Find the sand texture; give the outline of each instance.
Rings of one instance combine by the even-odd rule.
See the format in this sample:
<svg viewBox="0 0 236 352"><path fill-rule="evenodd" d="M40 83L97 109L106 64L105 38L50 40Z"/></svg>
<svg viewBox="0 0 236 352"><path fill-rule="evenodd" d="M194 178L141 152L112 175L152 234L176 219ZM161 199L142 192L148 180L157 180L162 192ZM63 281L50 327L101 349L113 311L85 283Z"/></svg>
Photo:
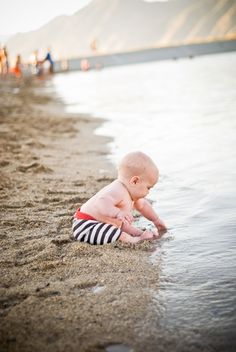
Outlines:
<svg viewBox="0 0 236 352"><path fill-rule="evenodd" d="M0 84L0 130L1 170L0 181L1 215L0 229L1 237L0 252L1 271L0 292L0 339L1 351L71 351L106 351L108 345L119 344L128 346L136 351L152 351L156 343L155 338L158 325L157 312L153 313L153 300L151 292L158 292L158 267L148 260L153 244L147 242L134 246L117 243L103 246L94 246L75 242L71 237L71 219L76 208L98 190L114 178L115 170L105 157L108 151L107 146L108 138L94 135L94 129L100 125L103 121L86 116L65 113L62 104L57 97L45 92L45 85L51 82L2 80Z"/></svg>

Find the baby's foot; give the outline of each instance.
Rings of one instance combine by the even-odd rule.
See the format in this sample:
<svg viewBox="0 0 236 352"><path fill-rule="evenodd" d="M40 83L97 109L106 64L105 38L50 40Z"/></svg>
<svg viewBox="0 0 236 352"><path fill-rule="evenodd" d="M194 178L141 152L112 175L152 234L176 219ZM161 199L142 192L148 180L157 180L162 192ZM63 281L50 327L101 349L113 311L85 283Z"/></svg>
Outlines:
<svg viewBox="0 0 236 352"><path fill-rule="evenodd" d="M154 236L152 232L148 230L145 230L140 237L140 239L144 240L148 240L153 239Z"/></svg>

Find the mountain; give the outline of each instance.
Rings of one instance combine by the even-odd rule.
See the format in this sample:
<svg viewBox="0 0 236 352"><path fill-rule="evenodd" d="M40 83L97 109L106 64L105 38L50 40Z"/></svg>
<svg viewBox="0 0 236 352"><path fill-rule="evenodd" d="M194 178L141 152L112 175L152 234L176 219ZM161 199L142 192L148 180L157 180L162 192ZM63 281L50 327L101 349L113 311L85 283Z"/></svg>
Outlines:
<svg viewBox="0 0 236 352"><path fill-rule="evenodd" d="M18 53L22 55L23 59L27 59L32 52L37 49L41 50L41 56L48 46L52 47L53 57L61 59L93 55L95 51L91 50L91 42L96 39L97 48L96 53L99 54L130 51L153 47L175 45L186 43L204 42L224 39L236 39L236 0L179 0L164 2L154 2L150 3L140 0L93 0L91 3L71 16L59 16L42 27L34 31L13 36L6 42L10 55L14 57Z"/></svg>

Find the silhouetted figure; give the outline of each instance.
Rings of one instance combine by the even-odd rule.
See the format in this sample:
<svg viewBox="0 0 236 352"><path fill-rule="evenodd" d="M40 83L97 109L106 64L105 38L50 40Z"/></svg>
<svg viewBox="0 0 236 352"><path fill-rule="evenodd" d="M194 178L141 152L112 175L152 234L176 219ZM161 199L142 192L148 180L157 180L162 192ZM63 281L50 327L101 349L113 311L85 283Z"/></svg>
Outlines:
<svg viewBox="0 0 236 352"><path fill-rule="evenodd" d="M6 74L9 73L9 66L8 53L7 48L8 47L4 46L3 51L4 51L5 61L5 65L4 70Z"/></svg>
<svg viewBox="0 0 236 352"><path fill-rule="evenodd" d="M93 39L90 44L90 47L93 52L96 53L98 49L98 40L97 39Z"/></svg>
<svg viewBox="0 0 236 352"><path fill-rule="evenodd" d="M9 69L8 54L6 46L2 47L0 47L0 74L4 74L4 75L8 73L9 71Z"/></svg>
<svg viewBox="0 0 236 352"><path fill-rule="evenodd" d="M19 55L17 55L16 59L15 64L11 71L16 77L21 77L22 75L22 65L21 56Z"/></svg>
<svg viewBox="0 0 236 352"><path fill-rule="evenodd" d="M49 72L50 74L54 73L54 61L53 61L51 52L50 48L48 48L48 52L47 52L46 56L42 62L44 63L45 62L49 62Z"/></svg>
<svg viewBox="0 0 236 352"><path fill-rule="evenodd" d="M92 40L90 44L90 47L93 53L93 54L97 56L98 52L98 41L96 38ZM100 69L102 68L102 64L100 62L96 62L94 66L95 66L95 69ZM99 58L98 59L99 61Z"/></svg>
<svg viewBox="0 0 236 352"><path fill-rule="evenodd" d="M80 67L82 71L87 71L91 68L90 67L89 63L87 59L82 59L80 63Z"/></svg>
<svg viewBox="0 0 236 352"><path fill-rule="evenodd" d="M4 55L3 48L0 47L0 74L4 73L3 72L3 61Z"/></svg>
<svg viewBox="0 0 236 352"><path fill-rule="evenodd" d="M43 72L43 70L42 61L38 60L38 51L36 50L31 54L30 58L30 62L32 74L33 74L37 76L41 76Z"/></svg>

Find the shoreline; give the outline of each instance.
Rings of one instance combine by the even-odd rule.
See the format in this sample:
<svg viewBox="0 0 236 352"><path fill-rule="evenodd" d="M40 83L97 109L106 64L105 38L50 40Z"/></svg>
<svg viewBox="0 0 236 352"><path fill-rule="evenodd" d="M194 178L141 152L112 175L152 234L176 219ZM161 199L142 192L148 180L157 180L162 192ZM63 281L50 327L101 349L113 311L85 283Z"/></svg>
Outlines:
<svg viewBox="0 0 236 352"><path fill-rule="evenodd" d="M125 65L145 63L166 60L176 60L185 58L192 59L199 56L229 53L236 51L236 42L235 38L230 40L221 40L209 42L183 43L178 45L146 48L142 48L130 51L109 53L110 54L100 53L92 56L86 55L76 58L71 58L64 60L59 60L55 62L55 73L62 73L80 70L85 71L92 69L101 69L105 68Z"/></svg>
<svg viewBox="0 0 236 352"><path fill-rule="evenodd" d="M0 340L2 351L106 351L108 346L120 344L136 351L152 351L158 344L158 313L153 310L153 292L158 292L159 267L149 262L148 255L153 249L154 245L148 242L133 246L117 242L102 246L94 246L74 241L71 237L71 218L76 208L99 189L115 178L115 170L106 158L109 138L93 134L95 128L101 125L102 120L79 114L68 114L63 109L63 104L57 96L45 93L44 82L36 80L10 80L0 81L1 157L1 180L0 189L2 218L0 223L1 229L1 279Z"/></svg>

